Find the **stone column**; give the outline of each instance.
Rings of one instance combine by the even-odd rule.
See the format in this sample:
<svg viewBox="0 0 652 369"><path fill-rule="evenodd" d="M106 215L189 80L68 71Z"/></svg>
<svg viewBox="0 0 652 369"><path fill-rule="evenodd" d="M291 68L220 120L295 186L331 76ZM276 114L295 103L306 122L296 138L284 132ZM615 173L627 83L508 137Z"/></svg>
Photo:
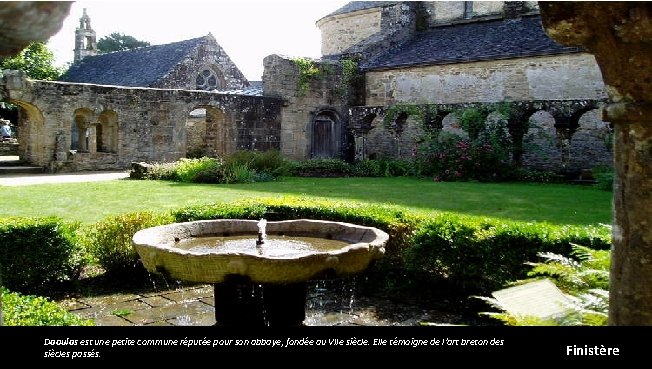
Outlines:
<svg viewBox="0 0 652 369"><path fill-rule="evenodd" d="M539 2L546 32L557 41L569 45L581 45L594 55L601 70L611 101L603 111L604 120L614 123L614 160L615 178L613 203L614 209L612 259L611 263L609 325L652 325L652 10L647 2Z"/></svg>
<svg viewBox="0 0 652 369"><path fill-rule="evenodd" d="M89 153L96 153L97 151L97 130L96 125L89 125L87 129L88 134L87 139L88 139L87 143L88 145L87 149Z"/></svg>

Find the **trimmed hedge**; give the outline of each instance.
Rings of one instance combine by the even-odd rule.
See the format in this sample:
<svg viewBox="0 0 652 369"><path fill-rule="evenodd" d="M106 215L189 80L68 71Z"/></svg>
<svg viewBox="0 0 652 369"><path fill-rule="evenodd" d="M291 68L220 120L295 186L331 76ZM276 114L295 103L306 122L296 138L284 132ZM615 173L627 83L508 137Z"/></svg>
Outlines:
<svg viewBox="0 0 652 369"><path fill-rule="evenodd" d="M456 287L471 292L486 292L500 288L507 282L525 277L530 268L526 263L537 258L539 252L548 252L570 256L572 251L572 244L579 244L595 249L609 249L611 241L610 230L606 227L557 226L546 223L531 223L504 221L496 219L471 217L448 214L443 214L421 225L415 233L411 246L405 253L406 266L408 270L421 274L427 274L429 278L444 278Z"/></svg>
<svg viewBox="0 0 652 369"><path fill-rule="evenodd" d="M54 302L50 301L47 298L30 295L25 296L18 293L12 292L4 288L0 288L0 292L2 301L3 324L7 326L89 326L94 325L93 321L80 318L61 307Z"/></svg>
<svg viewBox="0 0 652 369"><path fill-rule="evenodd" d="M86 262L85 255L83 249L76 240L75 234L76 224L67 224L57 218L25 218L11 217L2 219L0 223L0 267L1 279L4 286L14 291L26 293L42 292L61 282L77 280Z"/></svg>
<svg viewBox="0 0 652 369"><path fill-rule="evenodd" d="M128 276L146 272L140 261L139 256L133 247L132 242L133 235L138 231L146 228L174 222L172 218L167 215L159 215L148 212L138 212L109 217L84 229L81 237L92 257L104 268L106 272L115 275L121 274Z"/></svg>

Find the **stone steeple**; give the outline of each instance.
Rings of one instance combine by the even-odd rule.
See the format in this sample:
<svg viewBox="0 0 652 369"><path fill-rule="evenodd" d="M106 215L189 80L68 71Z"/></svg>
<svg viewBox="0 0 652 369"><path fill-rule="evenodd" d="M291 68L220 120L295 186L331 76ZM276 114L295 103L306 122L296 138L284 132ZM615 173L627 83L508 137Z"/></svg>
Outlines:
<svg viewBox="0 0 652 369"><path fill-rule="evenodd" d="M76 29L75 34L74 62L77 62L88 56L92 56L97 54L96 32L91 27L91 21L86 12L86 8L84 8L82 17L80 19L80 26Z"/></svg>

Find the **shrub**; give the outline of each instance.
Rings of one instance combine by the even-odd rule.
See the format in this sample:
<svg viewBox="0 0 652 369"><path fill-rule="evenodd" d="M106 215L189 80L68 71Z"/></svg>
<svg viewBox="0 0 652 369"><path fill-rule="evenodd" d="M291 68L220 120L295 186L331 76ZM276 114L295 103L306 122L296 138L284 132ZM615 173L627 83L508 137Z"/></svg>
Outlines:
<svg viewBox="0 0 652 369"><path fill-rule="evenodd" d="M91 254L107 273L117 274L121 273L136 274L143 272L143 268L139 261L139 257L132 245L133 235L138 231L146 228L174 222L169 215L157 215L147 212L139 212L109 217L104 220L89 226L85 230L83 236L84 242Z"/></svg>
<svg viewBox="0 0 652 369"><path fill-rule="evenodd" d="M77 280L87 260L83 251L74 238L76 225L67 224L56 218L12 218L3 218L0 227L0 273L4 286L18 292L27 293L41 292L61 282Z"/></svg>
<svg viewBox="0 0 652 369"><path fill-rule="evenodd" d="M145 179L156 180L172 180L176 181L179 180L177 173L177 162L170 163L157 163L150 165L145 174Z"/></svg>
<svg viewBox="0 0 652 369"><path fill-rule="evenodd" d="M553 172L540 170L534 170L520 167L515 169L515 179L519 181L525 182L544 183L561 183L565 182L564 177Z"/></svg>
<svg viewBox="0 0 652 369"><path fill-rule="evenodd" d="M306 177L344 177L352 175L354 171L352 165L340 159L310 159L310 160L294 162L291 169L291 175Z"/></svg>
<svg viewBox="0 0 652 369"><path fill-rule="evenodd" d="M31 295L25 296L18 293L12 292L4 288L0 288L2 302L3 324L10 326L87 326L94 325L92 320L82 319L73 314L68 312L57 304L43 297L39 297Z"/></svg>
<svg viewBox="0 0 652 369"><path fill-rule="evenodd" d="M366 159L355 163L353 170L353 175L357 177L380 177L383 175L381 169L380 162L377 160L372 160Z"/></svg>
<svg viewBox="0 0 652 369"><path fill-rule="evenodd" d="M283 157L279 150L257 151L246 151L238 151L226 158L226 165L237 164L245 165L259 174L264 173L272 176L273 177L287 175L288 173L288 162Z"/></svg>
<svg viewBox="0 0 652 369"><path fill-rule="evenodd" d="M605 167L597 167L593 169L593 175L598 182L596 186L601 189L607 191L613 191L614 173L613 168Z"/></svg>
<svg viewBox="0 0 652 369"><path fill-rule="evenodd" d="M197 159L187 159L183 158L178 161L176 167L176 175L179 181L189 183L219 183L223 182L223 164L221 159L204 157Z"/></svg>
<svg viewBox="0 0 652 369"><path fill-rule="evenodd" d="M443 214L425 223L416 230L412 246L405 251L406 268L415 273L425 275L427 279L447 281L455 287L474 293L490 291L502 287L505 283L524 277L528 269L525 263L534 259L539 252L550 252L567 255L571 252L573 243L581 243L597 249L608 249L610 245L610 233L607 227L587 227L555 226L545 223L508 222L495 219L467 217L450 214Z"/></svg>
<svg viewBox="0 0 652 369"><path fill-rule="evenodd" d="M226 183L249 183L254 182L256 172L249 168L247 164L231 163L225 167L224 175Z"/></svg>

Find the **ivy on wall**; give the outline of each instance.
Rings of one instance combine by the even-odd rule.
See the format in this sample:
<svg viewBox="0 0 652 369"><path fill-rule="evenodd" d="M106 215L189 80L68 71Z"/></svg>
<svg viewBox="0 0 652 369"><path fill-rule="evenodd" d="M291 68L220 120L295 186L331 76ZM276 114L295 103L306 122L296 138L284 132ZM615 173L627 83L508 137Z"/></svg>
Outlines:
<svg viewBox="0 0 652 369"><path fill-rule="evenodd" d="M416 105L408 104L397 104L388 108L385 112L383 123L386 128L391 128L395 125L397 120L402 116L406 118L410 116L414 116L419 122L423 122L424 119L424 115L420 108Z"/></svg>
<svg viewBox="0 0 652 369"><path fill-rule="evenodd" d="M291 59L298 68L299 70L299 75L297 85L298 90L301 94L305 94L309 87L311 82L318 79L322 77L323 71L319 67L316 62L310 59L301 57Z"/></svg>

